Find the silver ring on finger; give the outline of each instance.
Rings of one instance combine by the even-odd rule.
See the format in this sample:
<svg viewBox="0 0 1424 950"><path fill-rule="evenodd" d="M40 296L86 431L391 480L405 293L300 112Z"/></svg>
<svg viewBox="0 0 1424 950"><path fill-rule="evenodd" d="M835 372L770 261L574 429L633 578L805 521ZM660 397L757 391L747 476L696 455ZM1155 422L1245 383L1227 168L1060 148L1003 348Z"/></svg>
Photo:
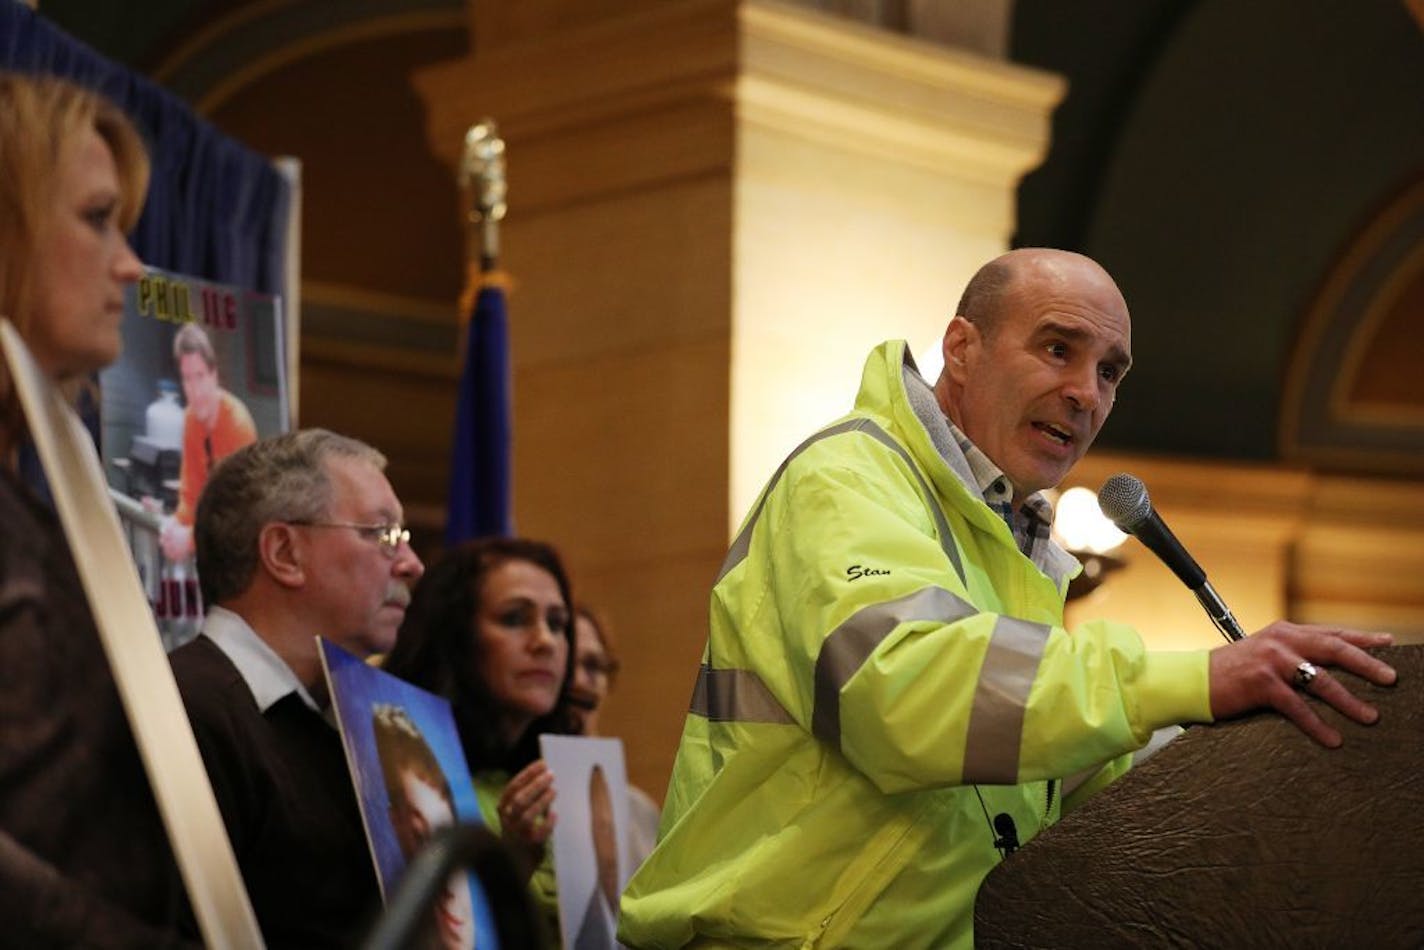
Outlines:
<svg viewBox="0 0 1424 950"><path fill-rule="evenodd" d="M1294 686L1299 689L1307 689L1320 673L1320 669L1307 660L1303 660L1296 666L1292 681Z"/></svg>

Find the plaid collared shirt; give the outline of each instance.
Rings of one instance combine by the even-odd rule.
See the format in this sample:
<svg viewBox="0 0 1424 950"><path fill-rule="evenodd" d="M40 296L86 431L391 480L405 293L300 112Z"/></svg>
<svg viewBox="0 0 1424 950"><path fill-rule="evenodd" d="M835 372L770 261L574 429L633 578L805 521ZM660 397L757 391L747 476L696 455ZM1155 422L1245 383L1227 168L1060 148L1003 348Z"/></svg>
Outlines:
<svg viewBox="0 0 1424 950"><path fill-rule="evenodd" d="M1049 540L1053 515L1052 505L1041 491L1028 497L1016 512L1012 506L1013 486L1009 478L950 421L949 428L971 471L987 505L1005 520L1022 554L1037 562L1039 549Z"/></svg>

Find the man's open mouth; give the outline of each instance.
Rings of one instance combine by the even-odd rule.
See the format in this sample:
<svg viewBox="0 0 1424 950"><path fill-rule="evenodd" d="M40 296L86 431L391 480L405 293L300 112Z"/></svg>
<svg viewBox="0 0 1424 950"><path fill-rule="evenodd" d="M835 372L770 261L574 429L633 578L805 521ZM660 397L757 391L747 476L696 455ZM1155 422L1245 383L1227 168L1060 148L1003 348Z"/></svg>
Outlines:
<svg viewBox="0 0 1424 950"><path fill-rule="evenodd" d="M1034 427L1045 434L1054 441L1062 445L1068 445L1074 440L1074 436L1070 431L1050 423L1034 423Z"/></svg>

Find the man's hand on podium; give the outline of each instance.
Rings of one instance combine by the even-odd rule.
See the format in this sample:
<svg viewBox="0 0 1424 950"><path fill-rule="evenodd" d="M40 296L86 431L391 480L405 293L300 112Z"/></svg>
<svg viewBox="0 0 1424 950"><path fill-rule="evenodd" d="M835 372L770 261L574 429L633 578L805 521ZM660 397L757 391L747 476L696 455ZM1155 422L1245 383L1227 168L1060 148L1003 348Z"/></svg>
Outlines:
<svg viewBox="0 0 1424 950"><path fill-rule="evenodd" d="M1308 692L1355 721L1369 726L1380 716L1374 707L1355 696L1341 683L1322 668L1311 675L1307 672L1313 664L1345 669L1383 687L1395 684L1396 670L1366 653L1365 649L1392 645L1392 635L1277 621L1243 640L1212 650L1209 669L1211 711L1218 720L1265 708L1274 708L1317 742L1332 749L1343 743L1339 732L1325 723L1311 708L1300 692Z"/></svg>

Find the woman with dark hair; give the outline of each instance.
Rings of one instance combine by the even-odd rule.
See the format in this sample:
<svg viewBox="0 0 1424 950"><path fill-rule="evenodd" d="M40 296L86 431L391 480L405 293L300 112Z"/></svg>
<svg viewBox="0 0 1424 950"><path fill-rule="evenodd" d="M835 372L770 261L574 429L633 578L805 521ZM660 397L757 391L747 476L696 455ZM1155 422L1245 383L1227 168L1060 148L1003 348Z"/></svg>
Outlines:
<svg viewBox="0 0 1424 950"><path fill-rule="evenodd" d="M512 847L530 878L530 892L549 926L549 937L557 945L558 925L557 892L548 842L555 822L552 774L539 758L540 733L576 734L568 693L574 657L570 584L558 555L550 545L525 539L486 538L457 547L427 571L415 590L394 648L383 669L451 701L485 822Z"/></svg>
<svg viewBox="0 0 1424 950"><path fill-rule="evenodd" d="M570 692L578 732L590 736L599 736L599 712L616 681L621 666L612 632L606 621L586 603L576 603L574 610L575 652L574 669ZM628 783L628 824L627 835L629 875L643 863L656 845L660 816L659 806L642 790Z"/></svg>

